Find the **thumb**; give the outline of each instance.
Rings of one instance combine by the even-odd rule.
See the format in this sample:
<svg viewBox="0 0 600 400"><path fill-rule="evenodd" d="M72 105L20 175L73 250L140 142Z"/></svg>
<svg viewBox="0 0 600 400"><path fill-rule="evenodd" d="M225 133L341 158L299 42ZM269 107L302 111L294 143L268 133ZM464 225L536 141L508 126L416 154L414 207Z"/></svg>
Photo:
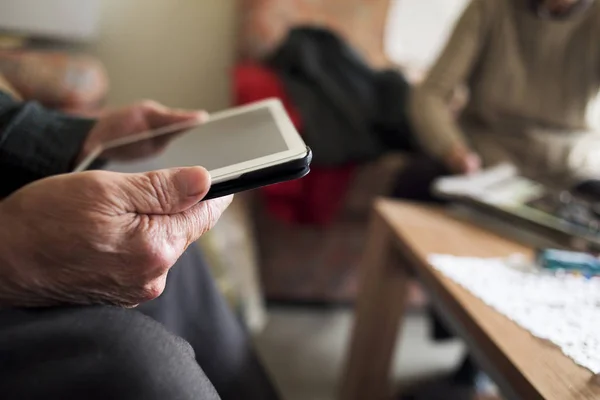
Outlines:
<svg viewBox="0 0 600 400"><path fill-rule="evenodd" d="M202 200L210 189L211 179L207 170L201 167L186 167L153 171L140 174L126 174L122 183L122 202L126 212L142 214L176 214L187 210Z"/></svg>

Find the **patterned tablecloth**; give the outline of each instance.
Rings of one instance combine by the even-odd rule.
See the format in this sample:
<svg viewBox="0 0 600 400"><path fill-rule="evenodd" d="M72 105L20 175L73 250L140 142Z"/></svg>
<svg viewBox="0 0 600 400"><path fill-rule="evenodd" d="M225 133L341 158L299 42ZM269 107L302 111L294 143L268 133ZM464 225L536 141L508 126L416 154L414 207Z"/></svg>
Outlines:
<svg viewBox="0 0 600 400"><path fill-rule="evenodd" d="M587 279L581 276L567 275L555 275L514 267L508 259L485 259L457 257L446 255L431 255L430 262L436 269L471 292L487 304L537 337L551 341L578 364L590 370L596 374L600 373L600 278Z"/></svg>

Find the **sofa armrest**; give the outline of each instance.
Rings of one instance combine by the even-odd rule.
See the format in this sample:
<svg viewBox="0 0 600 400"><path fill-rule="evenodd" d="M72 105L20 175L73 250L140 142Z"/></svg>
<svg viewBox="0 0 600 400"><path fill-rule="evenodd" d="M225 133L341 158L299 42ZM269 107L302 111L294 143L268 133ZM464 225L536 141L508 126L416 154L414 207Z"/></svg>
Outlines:
<svg viewBox="0 0 600 400"><path fill-rule="evenodd" d="M0 52L0 72L13 89L26 100L35 100L48 107L69 111L89 110L96 107L102 103L108 91L108 78L103 66L100 62L92 57L81 55L70 55L66 53L29 50L5 50Z"/></svg>
<svg viewBox="0 0 600 400"><path fill-rule="evenodd" d="M1 91L8 94L17 100L22 100L22 97L4 76L0 73L0 91Z"/></svg>

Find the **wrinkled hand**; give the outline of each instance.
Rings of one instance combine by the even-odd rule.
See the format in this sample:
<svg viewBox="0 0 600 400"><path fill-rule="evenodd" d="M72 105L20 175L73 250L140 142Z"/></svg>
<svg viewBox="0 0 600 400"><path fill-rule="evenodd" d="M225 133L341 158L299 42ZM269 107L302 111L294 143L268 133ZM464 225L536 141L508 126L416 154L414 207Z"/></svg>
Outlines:
<svg viewBox="0 0 600 400"><path fill-rule="evenodd" d="M477 154L465 149L460 148L456 148L449 152L449 153L445 159L445 162L448 168L455 174L472 174L481 170L481 159Z"/></svg>
<svg viewBox="0 0 600 400"><path fill-rule="evenodd" d="M138 104L120 109L106 112L99 118L96 124L89 134L78 158L76 164L80 162L103 143L135 134L148 131L175 124L187 122L192 123L196 121L200 123L208 120L208 114L203 111L187 111L170 109L158 103L151 101L144 101ZM150 140L141 141L103 153L102 157L117 160L128 160L156 155L163 151L171 140L177 136L177 132L172 134L162 135Z"/></svg>
<svg viewBox="0 0 600 400"><path fill-rule="evenodd" d="M168 271L187 247L213 226L231 201L231 197L201 202L210 187L210 176L204 168L191 167L136 174L123 174L101 171L95 171L51 177L28 185L0 203L0 305L19 306L44 306L64 303L75 304L105 303L126 306L131 306L158 297L163 291Z"/></svg>

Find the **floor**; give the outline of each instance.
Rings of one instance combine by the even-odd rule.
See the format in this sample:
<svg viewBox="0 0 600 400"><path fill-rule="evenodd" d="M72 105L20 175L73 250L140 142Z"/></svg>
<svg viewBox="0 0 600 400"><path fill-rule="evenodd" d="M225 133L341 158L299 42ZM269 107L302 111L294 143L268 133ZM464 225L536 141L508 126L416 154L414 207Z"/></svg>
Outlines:
<svg viewBox="0 0 600 400"><path fill-rule="evenodd" d="M269 310L269 319L266 328L256 339L257 347L268 369L279 388L285 400L334 400L344 358L352 320L352 315L350 309L318 310L287 308L277 308ZM406 317L402 332L399 337L397 352L394 362L394 381L401 384L449 371L459 362L464 350L460 343L452 342L440 344L431 342L429 338L427 319L423 314L414 313Z"/></svg>

